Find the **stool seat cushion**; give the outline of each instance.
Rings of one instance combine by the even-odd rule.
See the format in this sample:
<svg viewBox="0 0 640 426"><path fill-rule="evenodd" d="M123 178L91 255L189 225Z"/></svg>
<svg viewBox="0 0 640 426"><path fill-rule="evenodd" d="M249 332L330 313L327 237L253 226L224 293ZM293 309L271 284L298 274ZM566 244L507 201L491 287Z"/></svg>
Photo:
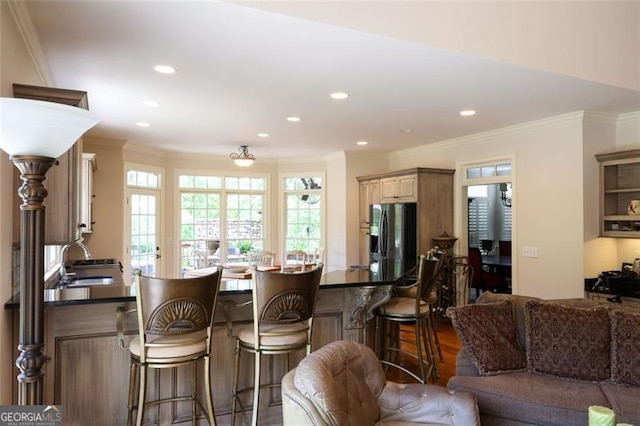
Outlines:
<svg viewBox="0 0 640 426"><path fill-rule="evenodd" d="M308 336L307 332L308 328L305 323L297 323L289 325L266 325L261 327L262 336L261 337L261 346L266 347L285 346L306 345ZM253 347L255 343L254 324L248 324L240 328L238 332L238 339L246 346Z"/></svg>
<svg viewBox="0 0 640 426"><path fill-rule="evenodd" d="M386 315L407 316L414 317L416 312L416 302L415 298L403 297L394 297L381 307L381 313ZM429 314L429 307L428 303L424 301L420 301L420 314Z"/></svg>
<svg viewBox="0 0 640 426"><path fill-rule="evenodd" d="M177 358L185 358L196 357L206 352L206 337L207 339L206 329L198 332L181 335L165 336L156 338L152 340L148 339L148 343L158 344L162 346L152 346L148 348L146 354L147 358L156 360L167 359L175 360ZM137 338L133 338L129 348L132 355L139 357L141 353L140 346L140 340Z"/></svg>

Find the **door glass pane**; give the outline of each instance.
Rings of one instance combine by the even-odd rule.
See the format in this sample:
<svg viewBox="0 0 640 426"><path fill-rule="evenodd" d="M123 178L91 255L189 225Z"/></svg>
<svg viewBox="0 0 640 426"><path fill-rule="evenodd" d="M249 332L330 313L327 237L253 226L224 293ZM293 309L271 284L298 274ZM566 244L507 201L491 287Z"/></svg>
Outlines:
<svg viewBox="0 0 640 426"><path fill-rule="evenodd" d="M156 216L156 207L157 199L156 195L135 194L130 195L130 220L131 226L130 239L131 279L133 283L133 275L136 269L140 269L143 275L155 276L157 272L156 258L158 247L157 241Z"/></svg>

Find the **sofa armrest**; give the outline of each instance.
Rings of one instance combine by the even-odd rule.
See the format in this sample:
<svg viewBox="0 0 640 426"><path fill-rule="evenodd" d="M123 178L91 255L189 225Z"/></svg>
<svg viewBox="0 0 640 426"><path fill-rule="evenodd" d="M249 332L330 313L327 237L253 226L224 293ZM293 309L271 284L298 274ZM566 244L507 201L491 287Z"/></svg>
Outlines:
<svg viewBox="0 0 640 426"><path fill-rule="evenodd" d="M456 360L456 375L461 376L480 376L479 370L474 363L470 355L468 350L463 346L457 355Z"/></svg>
<svg viewBox="0 0 640 426"><path fill-rule="evenodd" d="M412 384L401 384L393 382L388 382L378 398L380 409L380 420L384 422L403 422L432 424L456 426L465 426L480 425L479 411L474 394L464 391L453 391L440 386L411 383Z"/></svg>
<svg viewBox="0 0 640 426"><path fill-rule="evenodd" d="M323 418L314 405L312 401L307 398L295 387L294 378L296 369L295 368L286 374L282 379L281 385L283 421L283 426L291 425L302 426L327 426L328 424Z"/></svg>

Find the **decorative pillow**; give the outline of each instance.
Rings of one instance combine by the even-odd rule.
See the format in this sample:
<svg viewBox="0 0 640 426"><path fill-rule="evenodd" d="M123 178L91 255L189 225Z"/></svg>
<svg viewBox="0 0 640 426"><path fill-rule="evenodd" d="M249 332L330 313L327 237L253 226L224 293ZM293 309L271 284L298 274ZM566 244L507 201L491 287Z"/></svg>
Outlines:
<svg viewBox="0 0 640 426"><path fill-rule="evenodd" d="M610 330L609 311L604 307L585 308L565 306L555 303L531 300L525 304L527 366L529 372L547 374L559 377L593 381L604 381L610 379Z"/></svg>
<svg viewBox="0 0 640 426"><path fill-rule="evenodd" d="M452 319L452 323L460 339L469 352L470 356L481 375L490 375L526 369L526 357L517 340L516 325L513 312L513 304L509 299L496 303L474 304L447 309L447 315Z"/></svg>
<svg viewBox="0 0 640 426"><path fill-rule="evenodd" d="M623 383L638 386L640 386L640 313L618 310L610 312L611 324L611 366L612 380L616 383Z"/></svg>

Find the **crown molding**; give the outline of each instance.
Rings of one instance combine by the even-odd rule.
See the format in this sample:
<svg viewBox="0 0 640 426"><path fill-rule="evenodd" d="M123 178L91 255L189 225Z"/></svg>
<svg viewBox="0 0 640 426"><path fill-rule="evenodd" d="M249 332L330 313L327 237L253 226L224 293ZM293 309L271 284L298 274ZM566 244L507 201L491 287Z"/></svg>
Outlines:
<svg viewBox="0 0 640 426"><path fill-rule="evenodd" d="M37 73L43 85L50 87L55 87L55 82L48 64L30 15L27 9L26 2L19 0L9 0L7 2L11 13L33 62Z"/></svg>
<svg viewBox="0 0 640 426"><path fill-rule="evenodd" d="M634 122L640 122L640 111L636 111L634 112L626 113L618 115L617 119L617 123L620 124L624 124Z"/></svg>
<svg viewBox="0 0 640 426"><path fill-rule="evenodd" d="M584 120L586 121L602 123L615 125L618 120L618 115L616 114L605 113L589 111L584 112Z"/></svg>
<svg viewBox="0 0 640 426"><path fill-rule="evenodd" d="M390 156L397 159L415 155L419 153L427 152L455 145L464 145L499 138L508 135L519 134L531 131L531 130L543 128L576 121L577 120L582 121L585 115L585 111L579 111L514 125L474 134L427 144L418 147L392 152Z"/></svg>

